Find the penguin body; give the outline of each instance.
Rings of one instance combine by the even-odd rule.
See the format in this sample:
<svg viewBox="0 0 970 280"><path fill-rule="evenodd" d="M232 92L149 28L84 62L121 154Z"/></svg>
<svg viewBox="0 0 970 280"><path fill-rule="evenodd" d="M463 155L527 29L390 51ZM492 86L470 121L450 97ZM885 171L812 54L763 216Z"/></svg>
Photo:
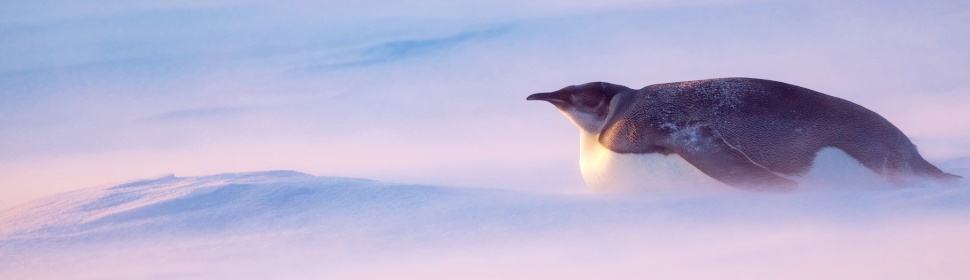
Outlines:
<svg viewBox="0 0 970 280"><path fill-rule="evenodd" d="M922 158L908 138L897 128L876 113L854 103L797 86L774 81L745 78L723 78L652 85L636 90L613 84L597 82L567 87L554 92L533 94L527 100L544 100L553 104L581 129L581 171L589 187L596 190L664 189L688 186L713 188L728 186L743 189L766 190L789 190L808 185L836 185L848 182L875 184L887 182L902 184L912 179L954 180L961 177L943 172Z"/></svg>

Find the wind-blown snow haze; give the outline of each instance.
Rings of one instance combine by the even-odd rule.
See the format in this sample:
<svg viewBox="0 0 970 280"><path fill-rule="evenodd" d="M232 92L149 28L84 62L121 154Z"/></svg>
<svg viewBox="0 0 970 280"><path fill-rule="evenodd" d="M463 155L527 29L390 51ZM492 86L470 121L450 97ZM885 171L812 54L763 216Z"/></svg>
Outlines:
<svg viewBox="0 0 970 280"><path fill-rule="evenodd" d="M520 191L393 184L361 179L313 176L288 170L193 177L165 176L108 187L72 191L0 212L0 277L7 279L156 279L269 278L326 279L448 278L481 279L589 278L640 279L647 277L688 279L733 278L756 279L808 279L831 278L873 279L961 279L970 274L967 236L970 232L970 187L960 187L777 194L751 193L635 193L606 195L537 193Z"/></svg>
<svg viewBox="0 0 970 280"><path fill-rule="evenodd" d="M970 155L969 101L970 45L967 2L953 1L913 4L906 2L780 1L703 1L527 1L479 2L287 1L272 4L255 1L169 1L154 3L99 1L5 1L0 9L0 98L0 207L82 186L103 185L167 173L194 175L289 168L314 174L372 178L400 182L515 189L584 191L577 164L578 131L550 108L521 100L527 95L593 81L604 81L636 88L658 83L721 77L749 77L779 80L849 100L880 113L909 135L928 159L938 162Z"/></svg>
<svg viewBox="0 0 970 280"><path fill-rule="evenodd" d="M578 166L579 132L552 107L523 100L527 95L600 80L639 89L650 84L723 77L749 77L781 81L849 100L881 114L910 137L924 157L949 173L970 176L970 8L969 2L696 0L692 1L273 1L94 1L0 1L0 279L266 279L508 278L617 279L670 278L809 279L967 279L970 248L966 181L944 187L819 191L773 194L736 192L595 194L587 191Z"/></svg>

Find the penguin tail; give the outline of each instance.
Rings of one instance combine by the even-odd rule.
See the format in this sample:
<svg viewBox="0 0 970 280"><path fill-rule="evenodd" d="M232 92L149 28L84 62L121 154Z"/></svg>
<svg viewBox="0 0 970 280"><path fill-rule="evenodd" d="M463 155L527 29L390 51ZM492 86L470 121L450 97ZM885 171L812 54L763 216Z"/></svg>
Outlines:
<svg viewBox="0 0 970 280"><path fill-rule="evenodd" d="M963 178L963 177L958 175L942 172L937 176L941 179L945 181L957 181Z"/></svg>

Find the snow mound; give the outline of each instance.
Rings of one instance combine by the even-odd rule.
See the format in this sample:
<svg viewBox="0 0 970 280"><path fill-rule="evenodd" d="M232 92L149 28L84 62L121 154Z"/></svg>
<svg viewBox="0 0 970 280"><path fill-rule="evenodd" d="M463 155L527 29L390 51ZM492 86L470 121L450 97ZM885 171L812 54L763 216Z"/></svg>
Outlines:
<svg viewBox="0 0 970 280"><path fill-rule="evenodd" d="M184 232L189 233L271 229L305 226L307 222L377 211L418 210L429 202L460 191L437 187L398 185L362 179L318 177L293 171L265 171L267 172L235 173L196 177L177 177L173 175L137 181L106 188L84 189L44 198L0 213L0 239L22 238L52 238L78 236L105 236L141 234L156 234L160 232ZM471 194L476 190L460 190Z"/></svg>
<svg viewBox="0 0 970 280"><path fill-rule="evenodd" d="M970 200L970 193L962 188L903 189L892 192L823 192L787 195L746 193L695 195L675 193L640 193L589 195L542 194L499 190L456 188L395 184L355 178L319 177L293 171L266 171L247 173L234 173L197 177L177 177L170 175L103 188L84 189L44 198L0 213L0 239L49 238L80 236L150 235L162 232L203 233L210 232L274 230L313 226L313 222L320 223L351 217L358 223L368 220L411 222L422 219L455 223L481 222L485 219L513 224L542 224L549 221L582 218L586 213L605 212L639 215L639 219L675 214L679 219L698 220L731 218L782 219L797 215L810 215L814 218L837 219L876 219L913 210L945 209L963 211L962 205ZM619 215L583 220L589 222L623 218ZM883 209L879 211L857 211L858 208ZM828 208L824 211L812 213L817 208Z"/></svg>
<svg viewBox="0 0 970 280"><path fill-rule="evenodd" d="M390 277L419 278L539 278L586 279L598 277L640 279L647 275L662 278L716 278L727 274L741 278L773 278L772 270L783 269L799 273L794 279L816 279L849 274L858 279L927 275L926 263L933 263L935 276L970 275L964 261L970 256L970 244L961 242L970 231L970 188L964 185L952 187L811 192L774 194L740 192L692 193L563 194L396 184L362 179L314 176L292 171L270 171L194 177L166 176L102 188L85 189L52 196L0 212L0 278L98 279L103 278L165 278L198 279L225 278L385 279Z"/></svg>

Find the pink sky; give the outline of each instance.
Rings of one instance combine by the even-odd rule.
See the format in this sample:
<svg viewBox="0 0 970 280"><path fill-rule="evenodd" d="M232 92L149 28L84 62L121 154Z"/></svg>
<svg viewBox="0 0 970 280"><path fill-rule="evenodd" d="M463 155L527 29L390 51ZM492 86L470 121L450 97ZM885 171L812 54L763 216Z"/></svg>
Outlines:
<svg viewBox="0 0 970 280"><path fill-rule="evenodd" d="M168 173L191 175L286 168L321 175L364 177L391 181L459 186L578 192L585 190L577 168L577 130L552 107L523 101L528 94L593 81L605 81L637 88L656 83L722 77L756 77L792 83L853 101L880 113L909 135L927 158L936 163L970 155L970 25L969 5L952 1L914 4L873 1L846 4L839 1L711 1L643 3L619 0L594 5L583 1L505 2L501 5L466 2L417 1L411 5L347 2L268 4L244 1L195 2L184 1L161 4L42 2L0 4L0 34L6 41L0 51L0 149L0 209L40 196L88 186L105 185Z"/></svg>

